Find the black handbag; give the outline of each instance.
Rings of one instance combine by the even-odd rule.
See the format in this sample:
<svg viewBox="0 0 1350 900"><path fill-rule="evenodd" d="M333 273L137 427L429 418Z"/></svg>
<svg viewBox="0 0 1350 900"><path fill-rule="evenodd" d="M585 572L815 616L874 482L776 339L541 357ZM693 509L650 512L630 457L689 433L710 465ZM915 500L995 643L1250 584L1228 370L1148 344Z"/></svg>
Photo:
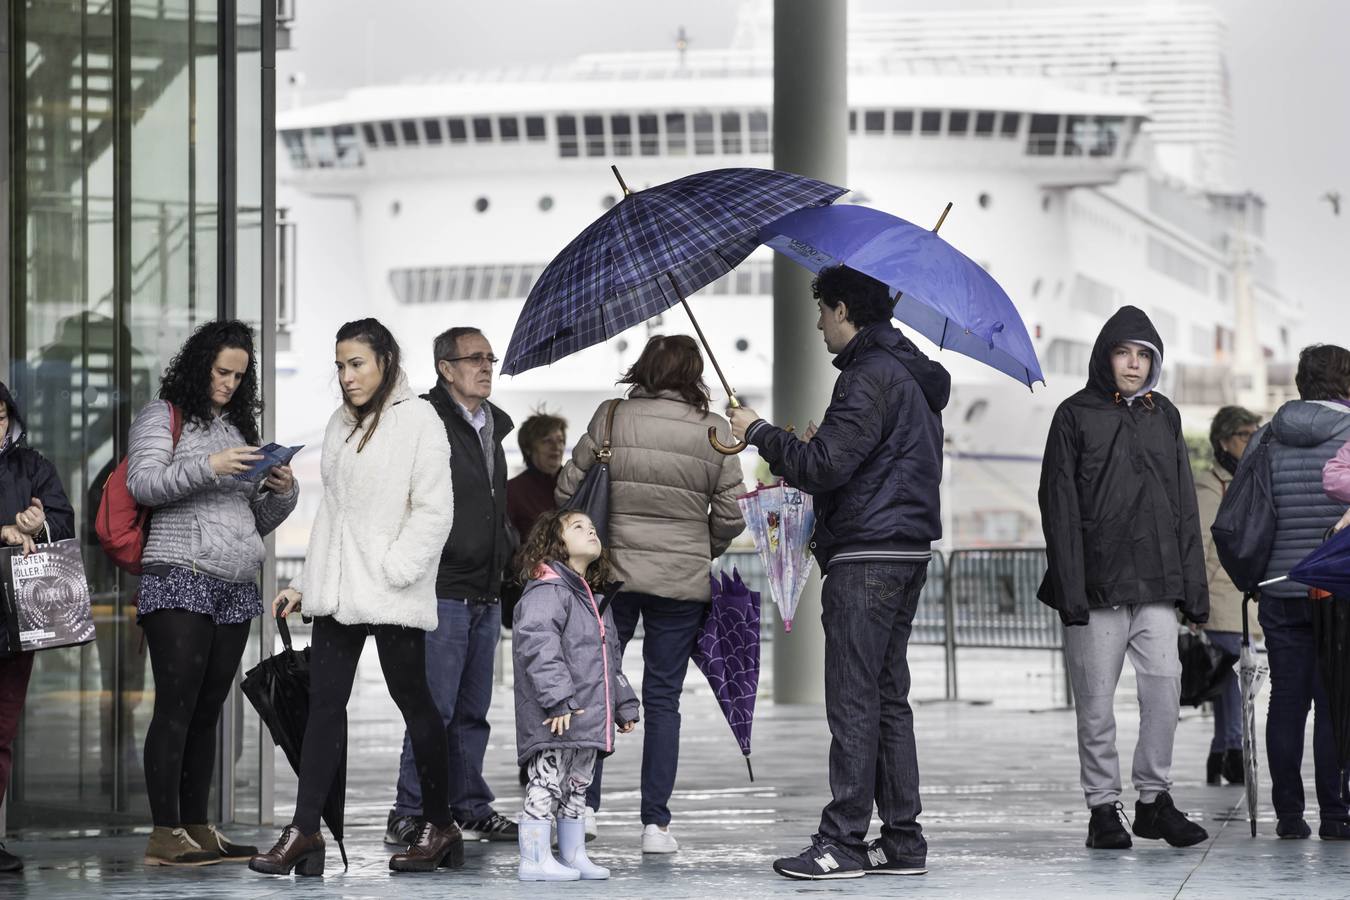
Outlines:
<svg viewBox="0 0 1350 900"><path fill-rule="evenodd" d="M1271 439L1271 430L1268 426L1262 432L1260 441L1245 453L1234 477L1225 491L1211 532L1220 563L1237 588L1246 593L1253 592L1265 577L1276 529L1276 513L1273 497L1271 464L1268 445Z"/></svg>
<svg viewBox="0 0 1350 900"><path fill-rule="evenodd" d="M1183 705L1198 706L1217 697L1221 692L1228 674L1239 658L1212 643L1203 633L1195 634L1184 632L1179 635L1178 648L1182 669L1180 695L1180 701Z"/></svg>
<svg viewBox="0 0 1350 900"><path fill-rule="evenodd" d="M594 523L602 545L608 547L608 533L610 498L610 483L609 462L611 455L613 424L616 409L621 399L611 400L606 417L605 430L600 448L596 452L596 461L586 473L576 492L562 505L562 509L583 511Z"/></svg>

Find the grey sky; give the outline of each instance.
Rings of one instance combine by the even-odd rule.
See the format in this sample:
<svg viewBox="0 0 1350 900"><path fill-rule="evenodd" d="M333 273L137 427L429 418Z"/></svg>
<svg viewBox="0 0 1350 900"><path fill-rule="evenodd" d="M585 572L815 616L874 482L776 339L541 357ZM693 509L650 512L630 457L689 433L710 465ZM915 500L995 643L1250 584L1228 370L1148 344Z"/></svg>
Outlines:
<svg viewBox="0 0 1350 900"><path fill-rule="evenodd" d="M1261 194L1268 202L1267 235L1284 293L1302 298L1309 317L1295 337L1350 345L1350 309L1345 288L1350 261L1350 181L1345 168L1350 155L1350 118L1345 115L1350 66L1343 39L1350 31L1350 4L1335 0L1209 0L1226 15L1239 170L1243 186ZM450 70L565 61L583 52L671 48L682 25L696 48L718 48L730 43L740 0L684 0L674 3L593 0L509 0L496 4L411 0L301 0L293 50L278 58L280 106L285 109L295 100L288 76L303 72L299 98L304 104L322 100L353 86L429 77ZM853 10L1045 7L1069 4L1064 0L853 0ZM1346 199L1341 217L1334 217L1323 193L1339 189ZM1103 0L1103 5L1172 3L1176 0Z"/></svg>

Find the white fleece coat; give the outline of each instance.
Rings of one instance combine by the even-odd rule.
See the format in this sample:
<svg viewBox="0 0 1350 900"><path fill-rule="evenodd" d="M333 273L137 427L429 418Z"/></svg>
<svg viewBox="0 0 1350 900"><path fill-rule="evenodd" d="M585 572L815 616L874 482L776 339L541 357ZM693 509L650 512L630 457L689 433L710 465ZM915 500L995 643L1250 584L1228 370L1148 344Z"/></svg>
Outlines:
<svg viewBox="0 0 1350 900"><path fill-rule="evenodd" d="M443 423L430 404L412 394L402 374L375 431L360 454L356 449L371 419L352 435L354 420L345 405L334 412L326 428L321 459L322 501L312 530L303 570L291 586L302 592L302 609L307 615L330 616L342 624L391 624L431 630L438 626L435 573L454 518L448 442Z"/></svg>

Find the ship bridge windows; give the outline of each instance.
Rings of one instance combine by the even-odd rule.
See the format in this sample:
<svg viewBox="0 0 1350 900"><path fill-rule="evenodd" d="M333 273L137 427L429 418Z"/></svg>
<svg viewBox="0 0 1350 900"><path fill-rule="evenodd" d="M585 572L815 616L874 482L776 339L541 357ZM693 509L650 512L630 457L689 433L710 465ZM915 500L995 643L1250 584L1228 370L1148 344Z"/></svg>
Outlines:
<svg viewBox="0 0 1350 900"><path fill-rule="evenodd" d="M713 129L713 114L704 112L693 114L694 149L695 155L710 155L714 153L716 148Z"/></svg>
<svg viewBox="0 0 1350 900"><path fill-rule="evenodd" d="M967 135L970 123L970 112L963 110L951 110L948 116L948 126L947 133L951 136L958 136L963 137Z"/></svg>
<svg viewBox="0 0 1350 900"><path fill-rule="evenodd" d="M864 132L869 135L881 135L885 134L886 128L886 116L884 111L878 110L868 110L864 112L863 118Z"/></svg>
<svg viewBox="0 0 1350 900"><path fill-rule="evenodd" d="M688 152L687 141L686 118L685 113L667 113L665 117L667 145L667 153L672 156L685 156Z"/></svg>
<svg viewBox="0 0 1350 900"><path fill-rule="evenodd" d="M446 122L448 136L451 143L463 143L467 142L467 128L464 118L450 118Z"/></svg>
<svg viewBox="0 0 1350 900"><path fill-rule="evenodd" d="M560 157L578 157L577 125L575 116L567 115L560 115L555 118L555 130L558 136Z"/></svg>
<svg viewBox="0 0 1350 900"><path fill-rule="evenodd" d="M591 157L602 156L606 155L604 128L604 118L599 115L585 115L583 119L583 129L585 140L586 156Z"/></svg>
<svg viewBox="0 0 1350 900"><path fill-rule="evenodd" d="M742 121L741 113L734 111L730 111L721 113L722 153L727 154L739 154L743 152L742 135L741 131Z"/></svg>
<svg viewBox="0 0 1350 900"><path fill-rule="evenodd" d="M400 128L403 144L415 146L420 143L416 122L411 120L404 120L400 122Z"/></svg>
<svg viewBox="0 0 1350 900"><path fill-rule="evenodd" d="M1020 129L1021 121L1021 114L1014 112L1004 112L1000 123L999 132L1000 136L1004 138L1016 138Z"/></svg>
<svg viewBox="0 0 1350 900"><path fill-rule="evenodd" d="M398 143L395 127L393 122L386 121L378 123L381 139L382 146L396 147Z"/></svg>
<svg viewBox="0 0 1350 900"><path fill-rule="evenodd" d="M367 146L371 148L377 148L379 143L378 136L375 127L372 123L364 123L360 126Z"/></svg>
<svg viewBox="0 0 1350 900"><path fill-rule="evenodd" d="M923 136L935 136L941 134L943 112L939 110L923 110L920 114L920 131Z"/></svg>
<svg viewBox="0 0 1350 900"><path fill-rule="evenodd" d="M911 110L896 110L892 112L892 130L894 134L906 136L912 135L914 127L914 112Z"/></svg>
<svg viewBox="0 0 1350 900"><path fill-rule="evenodd" d="M499 139L503 142L515 142L519 141L520 133L520 126L518 117L509 116L511 117L499 117L497 121Z"/></svg>
<svg viewBox="0 0 1350 900"><path fill-rule="evenodd" d="M767 111L759 110L751 110L747 116L747 121L750 138L749 153L771 153L771 136L769 128L769 116Z"/></svg>
<svg viewBox="0 0 1350 900"><path fill-rule="evenodd" d="M527 141L535 142L546 140L546 134L545 119L541 116L527 116L525 119L525 132Z"/></svg>
<svg viewBox="0 0 1350 900"><path fill-rule="evenodd" d="M327 128L318 128L285 130L281 132L282 141L293 166L298 169L325 168L356 168L363 165L363 156L355 125L345 124Z"/></svg>
<svg viewBox="0 0 1350 900"><path fill-rule="evenodd" d="M632 120L630 115L611 115L610 120L610 130L613 155L618 156L632 156Z"/></svg>
<svg viewBox="0 0 1350 900"><path fill-rule="evenodd" d="M490 117L474 117L471 122L474 139L475 142L490 142L492 139L492 121Z"/></svg>
<svg viewBox="0 0 1350 900"><path fill-rule="evenodd" d="M980 137L992 137L994 132L997 113L990 111L980 111L976 113L975 122L975 136Z"/></svg>
<svg viewBox="0 0 1350 900"><path fill-rule="evenodd" d="M1030 127L1028 137L1027 154L1034 156L1054 156L1058 148L1062 116L1050 114L1032 114L1030 121Z"/></svg>
<svg viewBox="0 0 1350 900"><path fill-rule="evenodd" d="M658 155L660 151L659 123L658 116L653 114L644 114L637 117L638 124L639 144L641 156L651 156Z"/></svg>
<svg viewBox="0 0 1350 900"><path fill-rule="evenodd" d="M442 143L443 139L443 134L441 122L437 119L425 119L422 123L425 142L429 145L438 145Z"/></svg>

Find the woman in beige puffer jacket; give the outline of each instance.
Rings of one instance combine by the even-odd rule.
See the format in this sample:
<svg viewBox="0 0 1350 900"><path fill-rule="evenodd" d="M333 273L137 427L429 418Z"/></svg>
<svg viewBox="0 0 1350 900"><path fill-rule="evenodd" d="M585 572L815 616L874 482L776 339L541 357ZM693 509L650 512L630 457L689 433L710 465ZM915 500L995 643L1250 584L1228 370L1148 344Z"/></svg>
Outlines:
<svg viewBox="0 0 1350 900"><path fill-rule="evenodd" d="M639 618L644 622L642 703L646 711L641 787L644 852L673 852L678 848L668 829L670 814L667 806L676 778L680 723L679 702L685 675L710 598L710 562L725 552L745 524L735 499L744 492L739 458L716 453L708 442L708 427L715 426L724 442L731 441L727 420L709 411L709 392L703 381L703 360L696 342L687 336L654 336L620 383L632 385L627 398L617 402L611 434L609 548L617 579L624 585L613 601L614 620L623 646L632 638ZM599 407L560 475L555 495L564 504L578 489L604 441L609 401ZM599 806L600 770L598 765L586 802L593 811Z"/></svg>

